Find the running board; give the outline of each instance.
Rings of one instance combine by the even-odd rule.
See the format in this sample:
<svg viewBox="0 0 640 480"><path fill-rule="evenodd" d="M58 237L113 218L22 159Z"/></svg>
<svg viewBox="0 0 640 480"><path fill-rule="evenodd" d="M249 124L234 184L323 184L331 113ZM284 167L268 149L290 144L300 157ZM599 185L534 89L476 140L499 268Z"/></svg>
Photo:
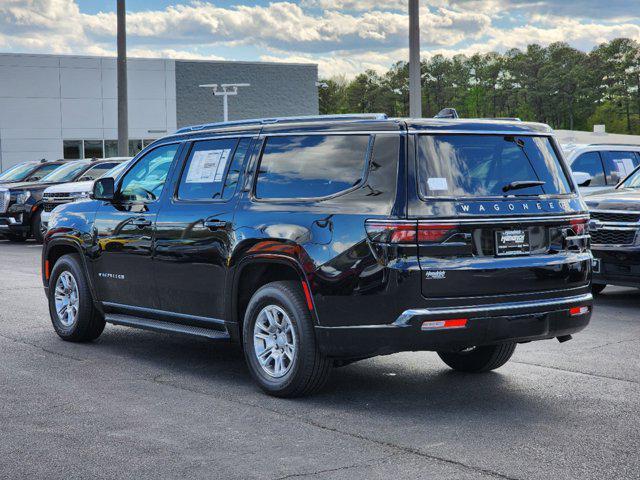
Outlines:
<svg viewBox="0 0 640 480"><path fill-rule="evenodd" d="M226 340L231 339L227 331L214 330L200 327L144 318L121 314L106 314L105 317L106 322L117 325L165 333L171 333L182 334L201 337L218 340Z"/></svg>

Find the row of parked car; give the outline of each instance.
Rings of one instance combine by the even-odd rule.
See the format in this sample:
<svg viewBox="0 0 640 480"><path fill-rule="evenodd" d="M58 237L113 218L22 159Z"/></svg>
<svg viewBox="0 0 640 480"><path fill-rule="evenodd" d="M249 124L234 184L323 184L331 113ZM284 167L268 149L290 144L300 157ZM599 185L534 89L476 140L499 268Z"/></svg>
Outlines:
<svg viewBox="0 0 640 480"><path fill-rule="evenodd" d="M94 181L104 176L116 177L125 167L130 158L117 158L73 160L29 161L14 166L0 174L0 235L14 242L23 242L32 236L38 243L42 243L43 235L46 230L49 215L56 206L88 197L92 190Z"/></svg>

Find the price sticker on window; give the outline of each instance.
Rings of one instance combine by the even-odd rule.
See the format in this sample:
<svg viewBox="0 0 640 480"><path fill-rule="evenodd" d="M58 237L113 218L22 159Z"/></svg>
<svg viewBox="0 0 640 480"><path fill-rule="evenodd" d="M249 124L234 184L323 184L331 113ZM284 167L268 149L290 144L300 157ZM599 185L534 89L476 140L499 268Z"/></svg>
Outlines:
<svg viewBox="0 0 640 480"><path fill-rule="evenodd" d="M212 183L221 182L231 153L230 149L222 150L203 150L194 152L189 168L186 179L186 183Z"/></svg>

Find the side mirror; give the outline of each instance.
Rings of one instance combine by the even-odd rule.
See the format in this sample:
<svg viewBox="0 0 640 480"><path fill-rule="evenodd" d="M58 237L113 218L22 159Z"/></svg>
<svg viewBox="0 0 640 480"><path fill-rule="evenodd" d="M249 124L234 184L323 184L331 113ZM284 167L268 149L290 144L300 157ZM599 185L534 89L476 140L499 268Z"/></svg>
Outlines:
<svg viewBox="0 0 640 480"><path fill-rule="evenodd" d="M591 183L592 179L591 175L585 172L573 172L572 175L575 183L580 187L587 187Z"/></svg>
<svg viewBox="0 0 640 480"><path fill-rule="evenodd" d="M91 198L97 200L109 201L113 201L115 197L115 186L114 179L110 177L106 177L98 179L94 183Z"/></svg>

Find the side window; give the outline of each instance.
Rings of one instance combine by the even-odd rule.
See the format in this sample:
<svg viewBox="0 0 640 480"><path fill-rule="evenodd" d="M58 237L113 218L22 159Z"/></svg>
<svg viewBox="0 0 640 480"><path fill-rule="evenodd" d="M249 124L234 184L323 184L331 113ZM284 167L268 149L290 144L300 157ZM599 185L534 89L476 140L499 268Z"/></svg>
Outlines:
<svg viewBox="0 0 640 480"><path fill-rule="evenodd" d="M223 199L228 199L232 197L236 191L243 166L244 166L246 157L249 152L249 148L251 144L252 139L248 138L242 138L239 143L228 171L223 189Z"/></svg>
<svg viewBox="0 0 640 480"><path fill-rule="evenodd" d="M317 198L329 196L350 189L362 181L369 142L369 135L337 135L335 136L307 136L271 137L267 139L258 170L255 192L256 197L264 199Z"/></svg>
<svg viewBox="0 0 640 480"><path fill-rule="evenodd" d="M139 202L149 202L157 200L161 194L172 162L179 147L176 143L159 147L145 154L126 174L123 178L120 188L120 195L124 201Z"/></svg>
<svg viewBox="0 0 640 480"><path fill-rule="evenodd" d="M571 170L577 172L584 172L591 175L592 179L589 185L590 187L597 186L602 186L606 185L604 172L600 154L597 152L587 152L579 156L571 165Z"/></svg>
<svg viewBox="0 0 640 480"><path fill-rule="evenodd" d="M178 198L182 200L209 200L222 198L222 193L225 186L225 180L228 167L238 144L238 139L221 139L219 140L200 141L194 143L184 166L178 189Z"/></svg>
<svg viewBox="0 0 640 480"><path fill-rule="evenodd" d="M95 166L87 170L78 180L81 181L95 180L95 179L99 178L114 167L119 164L115 162L111 162L109 163L102 163Z"/></svg>
<svg viewBox="0 0 640 480"><path fill-rule="evenodd" d="M634 152L628 151L607 151L602 153L604 154L608 184L615 185L633 171L638 164L637 158Z"/></svg>

